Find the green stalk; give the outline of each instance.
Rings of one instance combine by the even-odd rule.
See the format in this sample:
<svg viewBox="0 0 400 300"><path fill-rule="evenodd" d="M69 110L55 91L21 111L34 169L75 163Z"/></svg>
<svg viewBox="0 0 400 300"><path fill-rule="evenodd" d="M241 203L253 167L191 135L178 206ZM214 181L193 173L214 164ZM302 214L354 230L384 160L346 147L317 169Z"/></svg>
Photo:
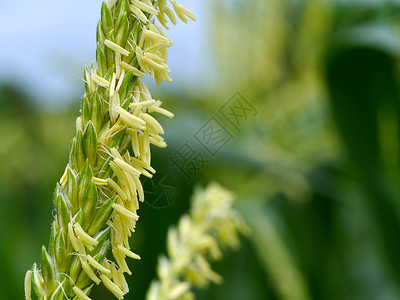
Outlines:
<svg viewBox="0 0 400 300"><path fill-rule="evenodd" d="M76 121L76 132L71 144L68 164L54 192L55 218L51 228L49 248L42 247L40 269L35 263L25 276L25 289L26 299L31 299L31 286L40 299L87 299L94 284L102 283L120 300L129 290L123 273L132 274L125 261L126 255L135 259L141 258L131 251L128 238L134 230L138 217L139 201L145 201L140 176L152 177L155 171L150 164L151 158L150 143L163 148L166 144L161 136L164 132L161 126L151 113L157 113L172 117L172 113L160 107L161 101L153 99L148 89L139 79L148 73L158 83L164 80L171 81L167 64L167 49L173 43L154 22L156 14L166 28L166 16L174 15L165 0L154 1L146 0L117 0L102 4L100 20L97 27L97 48L96 52L97 68L84 69L85 93L82 99L81 114ZM191 12L175 3L171 3L179 17L187 22L186 16L193 18Z"/></svg>

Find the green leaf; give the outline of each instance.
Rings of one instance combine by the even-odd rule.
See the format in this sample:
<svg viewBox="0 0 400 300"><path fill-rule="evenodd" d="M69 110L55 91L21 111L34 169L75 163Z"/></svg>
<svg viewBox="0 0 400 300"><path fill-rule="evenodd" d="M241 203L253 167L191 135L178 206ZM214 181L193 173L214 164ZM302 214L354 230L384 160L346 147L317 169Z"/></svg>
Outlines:
<svg viewBox="0 0 400 300"><path fill-rule="evenodd" d="M353 34L353 40L348 36L332 45L326 57L326 78L331 104L338 129L350 159L365 190L367 204L371 214L374 218L375 228L379 231L388 265L400 283L400 260L398 260L398 250L400 246L400 225L398 215L393 205L393 201L388 190L388 183L385 179L383 167L382 153L379 144L379 128L378 115L383 106L388 105L394 111L399 111L399 98L398 82L396 66L398 62L397 58L400 53L400 44L392 41L384 42L381 38L389 35L378 28L365 27L363 35L357 37ZM361 32L359 27L356 32Z"/></svg>

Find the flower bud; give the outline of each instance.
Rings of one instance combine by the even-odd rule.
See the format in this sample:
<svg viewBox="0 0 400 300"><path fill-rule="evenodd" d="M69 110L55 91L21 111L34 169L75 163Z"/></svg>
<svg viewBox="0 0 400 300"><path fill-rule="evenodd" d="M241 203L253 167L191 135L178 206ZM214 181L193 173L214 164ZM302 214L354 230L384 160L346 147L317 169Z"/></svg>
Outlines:
<svg viewBox="0 0 400 300"><path fill-rule="evenodd" d="M91 120L90 122L89 120L85 129L83 136L83 147L87 158L90 165L94 166L96 164L97 152L97 136L95 127Z"/></svg>

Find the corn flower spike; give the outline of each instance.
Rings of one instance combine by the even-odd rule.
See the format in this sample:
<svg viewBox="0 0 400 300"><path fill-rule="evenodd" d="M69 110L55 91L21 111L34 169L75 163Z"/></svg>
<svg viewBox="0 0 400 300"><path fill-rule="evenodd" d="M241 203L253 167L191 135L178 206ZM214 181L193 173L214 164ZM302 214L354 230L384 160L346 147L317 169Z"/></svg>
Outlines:
<svg viewBox="0 0 400 300"><path fill-rule="evenodd" d="M158 281L153 281L147 294L146 300L153 300L194 299L194 295L190 290L192 286L205 287L209 282L220 283L223 279L211 269L207 258L218 259L222 258L221 246L228 246L234 248L239 246L238 232L247 233L249 229L232 207L233 194L215 183L211 183L205 190L197 190L192 200L192 207L190 213L182 217L179 222L177 228L170 228L167 240L167 248L168 256L161 256L158 265Z"/></svg>
<svg viewBox="0 0 400 300"><path fill-rule="evenodd" d="M75 136L71 143L68 164L55 190L54 203L56 213L52 228L49 247L42 247L40 269L36 263L26 274L24 285L26 299L31 299L32 289L40 299L90 299L90 291L93 285L102 284L120 300L129 290L123 273L131 274L125 259L127 256L136 259L141 257L130 250L128 239L134 231L138 217L139 202L144 200L141 176L151 177L156 172L150 165L150 144L161 147L167 146L161 136L165 132L156 118L160 113L171 118L172 113L160 107L161 101L153 99L147 87L138 79L148 74L158 83L164 80L170 81L167 63L167 49L173 43L155 22L163 14L171 15L172 10L167 8L167 1L133 0L111 0L102 4L100 19L97 28L97 38L96 53L97 67L84 68L85 94L82 99L81 114L76 121ZM180 14L191 16L188 11L175 4Z"/></svg>

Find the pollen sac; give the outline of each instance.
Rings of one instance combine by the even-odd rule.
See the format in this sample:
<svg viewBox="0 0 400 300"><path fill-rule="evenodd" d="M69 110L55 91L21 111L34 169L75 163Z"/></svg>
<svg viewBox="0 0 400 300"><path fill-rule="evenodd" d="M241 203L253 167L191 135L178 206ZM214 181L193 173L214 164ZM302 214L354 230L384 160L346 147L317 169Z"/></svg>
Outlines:
<svg viewBox="0 0 400 300"><path fill-rule="evenodd" d="M54 251L55 241L57 233L56 227L56 223L55 221L52 223L51 230L49 245L49 252L50 256L54 257Z"/></svg>
<svg viewBox="0 0 400 300"><path fill-rule="evenodd" d="M88 229L92 215L95 211L97 205L98 199L98 195L96 185L92 182L91 181L88 185L83 201L82 206L83 218L84 222L83 227L86 231Z"/></svg>
<svg viewBox="0 0 400 300"><path fill-rule="evenodd" d="M99 94L95 91L91 96L91 119L95 127L97 133L98 132L102 129L100 127L102 123L104 118L103 115L103 110L102 101Z"/></svg>
<svg viewBox="0 0 400 300"><path fill-rule="evenodd" d="M119 148L123 141L126 136L126 128L124 128L121 130L112 137L109 142L109 147L112 148Z"/></svg>
<svg viewBox="0 0 400 300"><path fill-rule="evenodd" d="M88 265L87 262L81 262L82 266L84 270L83 272L81 272L77 279L75 283L78 286L87 286L93 280L86 274L91 271L91 272L95 277L93 270L93 268ZM86 272L86 269L88 271Z"/></svg>
<svg viewBox="0 0 400 300"><path fill-rule="evenodd" d="M97 212L88 230L88 234L90 235L94 235L95 233L103 228L110 217L113 211L112 204L116 201L116 197L114 197L114 198L107 201Z"/></svg>
<svg viewBox="0 0 400 300"><path fill-rule="evenodd" d="M93 173L92 169L87 160L86 161L82 170L78 177L78 206L82 208L82 203L88 186L92 181Z"/></svg>
<svg viewBox="0 0 400 300"><path fill-rule="evenodd" d="M83 146L83 134L81 130L80 131L79 129L76 137L75 156L75 160L77 165L77 169L80 170L83 168L85 161L85 156Z"/></svg>
<svg viewBox="0 0 400 300"><path fill-rule="evenodd" d="M78 196L77 191L78 193L77 184L76 175L74 171L71 168L67 167L67 182L66 195L71 205L72 209L72 213L76 213L77 212L73 210L77 210L78 205Z"/></svg>
<svg viewBox="0 0 400 300"><path fill-rule="evenodd" d="M84 70L84 74L85 90L86 94L90 94L93 90L93 87L91 83L92 81L90 77L90 75L89 71L85 65Z"/></svg>
<svg viewBox="0 0 400 300"><path fill-rule="evenodd" d="M55 276L54 263L51 257L47 252L44 246L42 246L41 264L42 272L44 279L46 287L46 290L51 293L55 288Z"/></svg>
<svg viewBox="0 0 400 300"><path fill-rule="evenodd" d="M75 282L77 279L82 269L81 266L81 264L79 256L75 255L77 256L73 256L69 265L68 273L72 281Z"/></svg>
<svg viewBox="0 0 400 300"><path fill-rule="evenodd" d="M103 44L105 40L106 36L105 38L105 32L104 32L102 23L99 21L97 25L96 34L96 41L99 43Z"/></svg>
<svg viewBox="0 0 400 300"><path fill-rule="evenodd" d="M105 47L104 51L105 53L106 62L108 66L113 66L115 62L114 61L114 51L108 47ZM114 36L113 36L112 32L108 32L110 33L106 34L106 39L111 40L109 41L115 42ZM113 71L112 68L111 71Z"/></svg>
<svg viewBox="0 0 400 300"><path fill-rule="evenodd" d="M33 270L32 283L32 284L37 295L39 296L43 295L44 291L44 280L41 275L40 271L38 270L37 265L35 262L32 269Z"/></svg>
<svg viewBox="0 0 400 300"><path fill-rule="evenodd" d="M115 15L116 24L119 24L120 21L123 16L123 14L129 10L129 4L128 0L120 0L122 1L118 1L116 6L115 8L115 12L114 17Z"/></svg>
<svg viewBox="0 0 400 300"><path fill-rule="evenodd" d="M129 31L129 23L126 11L122 16L120 21L116 29L115 35L116 39L116 43L121 46L124 47L128 39Z"/></svg>
<svg viewBox="0 0 400 300"><path fill-rule="evenodd" d="M58 267L58 271L62 273L66 271L67 255L65 244L65 241L63 231L60 231L56 236L55 241L55 245L54 249L56 262Z"/></svg>
<svg viewBox="0 0 400 300"><path fill-rule="evenodd" d="M97 137L96 130L94 124L90 121L89 121L85 129L83 136L83 144L85 153L87 158L90 165L95 165L97 156Z"/></svg>
<svg viewBox="0 0 400 300"><path fill-rule="evenodd" d="M108 34L113 28L113 24L111 12L106 2L103 2L101 9L101 17L100 21L103 29L106 34Z"/></svg>
<svg viewBox="0 0 400 300"><path fill-rule="evenodd" d="M81 209L77 212L77 214L72 218L76 221L74 222L77 223L82 226L83 226L83 213Z"/></svg>
<svg viewBox="0 0 400 300"><path fill-rule="evenodd" d="M98 72L101 77L103 77L105 74L107 70L107 65L104 52L100 44L101 43L97 43L96 55L96 59L98 63Z"/></svg>
<svg viewBox="0 0 400 300"><path fill-rule="evenodd" d="M70 168L77 169L78 167L78 166L76 158L76 138L73 138L72 142L71 143L69 155L69 165L72 167Z"/></svg>
<svg viewBox="0 0 400 300"><path fill-rule="evenodd" d="M108 249L109 239L111 228L112 227L108 227L102 231L98 232L95 236L95 238L98 242L98 243L91 252L91 254L95 254L101 252L102 249L105 248L104 252L106 253Z"/></svg>
<svg viewBox="0 0 400 300"><path fill-rule="evenodd" d="M130 70L125 76L120 87L119 92L120 99L126 99L128 95L129 91L130 87L131 89L133 79L134 77L133 73Z"/></svg>
<svg viewBox="0 0 400 300"><path fill-rule="evenodd" d="M85 94L82 99L82 104L81 108L82 118L83 123L85 126L90 119L90 104L88 99L86 95L87 94Z"/></svg>
<svg viewBox="0 0 400 300"><path fill-rule="evenodd" d="M57 210L57 214L58 224L61 228L66 229L70 218L69 207L70 209L71 205L65 195L61 194L58 197L57 204L58 204L56 208Z"/></svg>

